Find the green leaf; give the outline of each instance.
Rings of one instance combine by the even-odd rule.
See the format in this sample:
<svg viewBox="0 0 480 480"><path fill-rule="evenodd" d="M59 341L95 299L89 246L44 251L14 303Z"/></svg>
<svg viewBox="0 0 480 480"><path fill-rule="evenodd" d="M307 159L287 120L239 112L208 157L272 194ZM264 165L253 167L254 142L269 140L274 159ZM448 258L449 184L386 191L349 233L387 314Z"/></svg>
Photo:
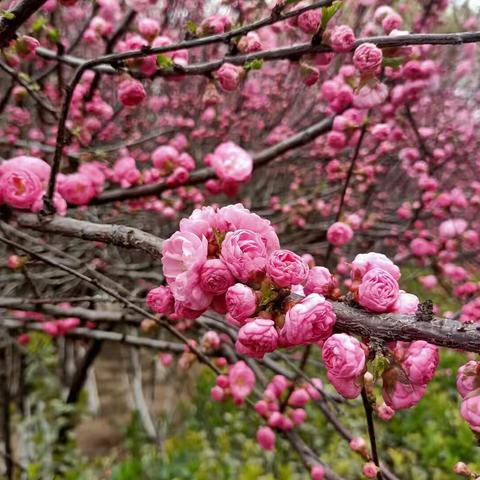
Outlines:
<svg viewBox="0 0 480 480"><path fill-rule="evenodd" d="M244 68L246 71L253 70L259 70L263 67L264 63L263 59L254 59L244 64Z"/></svg>
<svg viewBox="0 0 480 480"><path fill-rule="evenodd" d="M404 57L384 57L382 62L383 66L386 66L395 68L399 68L404 62Z"/></svg>
<svg viewBox="0 0 480 480"><path fill-rule="evenodd" d="M58 43L60 39L60 33L58 29L56 28L49 28L47 32L47 36L51 42L56 43Z"/></svg>
<svg viewBox="0 0 480 480"><path fill-rule="evenodd" d="M44 27L48 22L48 20L43 16L38 16L40 17L36 18L32 24L32 31L35 33L39 33Z"/></svg>
<svg viewBox="0 0 480 480"><path fill-rule="evenodd" d="M339 0L335 0L330 6L322 7L322 16L321 29L324 31L330 21L341 7L343 3Z"/></svg>
<svg viewBox="0 0 480 480"><path fill-rule="evenodd" d="M190 20L188 21L187 22L186 27L188 32L193 35L196 35L197 31L197 25L193 22Z"/></svg>
<svg viewBox="0 0 480 480"><path fill-rule="evenodd" d="M174 64L171 58L163 54L158 54L156 62L158 67L162 69L166 69L171 68L175 65Z"/></svg>
<svg viewBox="0 0 480 480"><path fill-rule="evenodd" d="M375 379L378 379L389 366L390 362L388 358L382 355L377 354L374 359L370 362L370 366L369 370L373 374Z"/></svg>
<svg viewBox="0 0 480 480"><path fill-rule="evenodd" d="M11 20L15 19L15 14L9 11L2 11L2 14L1 12L0 16L6 19L7 20Z"/></svg>

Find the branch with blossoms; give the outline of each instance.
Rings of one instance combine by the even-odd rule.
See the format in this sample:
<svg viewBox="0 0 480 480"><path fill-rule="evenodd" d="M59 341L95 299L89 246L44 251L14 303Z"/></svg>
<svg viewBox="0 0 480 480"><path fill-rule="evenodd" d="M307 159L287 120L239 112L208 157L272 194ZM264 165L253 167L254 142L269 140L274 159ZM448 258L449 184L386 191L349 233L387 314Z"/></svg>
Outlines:
<svg viewBox="0 0 480 480"><path fill-rule="evenodd" d="M426 33L438 19L445 2L432 2L405 18L388 5L331 2L278 2L271 10L261 2L230 2L211 18L202 16L207 3L184 0L167 11L144 0L104 1L83 10L74 5L53 12L54 2L49 0L33 20L20 20L24 26L1 52L6 93L0 101L6 120L0 127L2 161L0 165L1 237L7 263L1 273L1 325L26 345L29 331L44 332L60 344L91 343L70 382L68 401L75 402L104 341L160 352L166 366L177 356L179 369L188 369L198 361L214 372L211 399L254 408L258 426L256 440L264 450L273 450L279 437L289 442L314 480L339 477L308 444L306 423L308 408L318 408L328 422L362 460L365 477L396 480L376 433L376 423L417 404L426 392L439 362L438 346L480 354L477 266L479 240L476 210L480 202L480 186L475 182L477 166L476 82L471 81L479 32L473 19L451 28L459 33ZM479 365L471 356L456 376L462 414L474 431L479 432ZM370 445L349 431L337 415L341 403L362 396ZM452 313L399 288L414 271L425 290L439 293L438 284L452 301ZM474 476L466 465L458 464L455 473ZM243 203L224 207L225 195ZM308 372L323 371L329 384ZM458 54L440 45L459 45ZM48 123L58 110L59 125ZM58 22L67 20L71 26L63 30Z"/></svg>

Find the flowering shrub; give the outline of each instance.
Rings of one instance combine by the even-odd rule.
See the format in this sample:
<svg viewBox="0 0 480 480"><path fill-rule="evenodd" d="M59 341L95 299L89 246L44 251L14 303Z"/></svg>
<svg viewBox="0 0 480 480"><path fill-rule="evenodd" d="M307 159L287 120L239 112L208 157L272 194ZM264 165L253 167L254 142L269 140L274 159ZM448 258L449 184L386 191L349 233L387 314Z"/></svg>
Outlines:
<svg viewBox="0 0 480 480"><path fill-rule="evenodd" d="M198 373L197 361L216 374L208 383L212 408L250 411L249 444L266 459L288 446L301 460L281 473L271 466L272 474L293 479L304 467L312 479L359 476L392 479L407 470L392 452L408 435L402 428L434 395L451 400L443 411L455 418L455 429L480 435L480 400L476 353L480 353L479 302L480 205L477 70L478 16L475 7L447 2L326 1L102 0L56 0L25 2L13 0L5 5L0 18L0 241L4 260L0 300L4 346L0 345L0 366L5 475L15 479L18 470L31 472L33 427L17 428L9 415L36 416L42 408L23 385L37 331L58 350L60 391L67 407L40 477L64 475L61 450L74 426L73 407L87 388L90 408L96 404L94 369L105 342L122 344L117 360L128 358L128 368L115 367L119 384L125 373L144 433L150 439L164 438L158 424L155 386L147 394L142 351L156 351L154 379ZM345 467L311 432L317 409L362 464ZM464 449L441 467L472 479L479 475ZM458 406L437 387L447 377L452 388L457 369ZM448 348L460 352L457 363L441 367ZM365 417L369 443L360 434L359 417ZM385 422L396 432L383 443L374 432L389 435ZM439 446L421 458L438 456ZM413 468L405 477L419 476Z"/></svg>

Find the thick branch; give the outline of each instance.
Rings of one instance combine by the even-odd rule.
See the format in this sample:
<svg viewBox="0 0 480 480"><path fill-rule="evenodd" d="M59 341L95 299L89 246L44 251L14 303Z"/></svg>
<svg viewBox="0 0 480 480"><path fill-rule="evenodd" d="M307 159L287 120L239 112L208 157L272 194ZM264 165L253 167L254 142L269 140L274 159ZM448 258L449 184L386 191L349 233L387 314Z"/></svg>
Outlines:
<svg viewBox="0 0 480 480"><path fill-rule="evenodd" d="M12 9L7 12L7 15L0 16L0 48L6 47L16 36L16 30L36 11L47 1L45 0L20 0Z"/></svg>
<svg viewBox="0 0 480 480"><path fill-rule="evenodd" d="M17 218L18 222L21 226L44 232L79 238L85 240L96 241L113 244L117 246L142 250L155 258L160 258L163 241L157 237L141 230L135 228L122 225L100 224L63 217L55 216L51 219L42 219L38 216L33 214L22 214Z"/></svg>
<svg viewBox="0 0 480 480"><path fill-rule="evenodd" d="M335 331L347 333L360 336L364 338L370 338L374 337L386 341L408 341L423 340L438 346L480 353L480 329L477 324L465 324L459 321L435 317L428 321L419 321L414 315L386 314L375 314L356 308L352 307L340 302L333 302L333 307L337 317Z"/></svg>

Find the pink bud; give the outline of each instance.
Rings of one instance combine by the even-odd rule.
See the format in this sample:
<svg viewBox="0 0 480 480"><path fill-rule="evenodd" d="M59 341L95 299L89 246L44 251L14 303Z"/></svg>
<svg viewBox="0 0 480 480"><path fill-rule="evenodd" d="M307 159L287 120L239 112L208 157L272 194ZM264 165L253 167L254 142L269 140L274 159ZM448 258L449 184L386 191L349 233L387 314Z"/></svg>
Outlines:
<svg viewBox="0 0 480 480"><path fill-rule="evenodd" d="M273 430L266 426L262 426L257 431L256 438L261 448L268 451L273 450L275 445L275 434Z"/></svg>
<svg viewBox="0 0 480 480"><path fill-rule="evenodd" d="M306 389L302 388L297 388L299 389L294 390L291 395L288 402L289 405L295 407L302 407L307 404L310 399L310 397Z"/></svg>
<svg viewBox="0 0 480 480"><path fill-rule="evenodd" d="M364 475L368 478L375 478L377 475L378 471L378 467L372 462L369 462L365 463L362 470Z"/></svg>
<svg viewBox="0 0 480 480"><path fill-rule="evenodd" d="M325 477L325 470L323 466L319 464L318 464L311 466L310 474L311 480L323 480Z"/></svg>
<svg viewBox="0 0 480 480"><path fill-rule="evenodd" d="M210 395L213 400L219 402L223 401L225 396L225 393L223 389L217 385L212 388L210 392Z"/></svg>

